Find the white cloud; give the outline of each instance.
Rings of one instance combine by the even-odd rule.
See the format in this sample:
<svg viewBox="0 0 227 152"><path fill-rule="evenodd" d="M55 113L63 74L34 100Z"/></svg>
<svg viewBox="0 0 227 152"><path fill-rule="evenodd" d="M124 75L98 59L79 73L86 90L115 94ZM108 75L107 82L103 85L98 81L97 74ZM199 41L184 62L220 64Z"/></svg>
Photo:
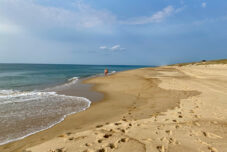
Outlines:
<svg viewBox="0 0 227 152"><path fill-rule="evenodd" d="M123 48L118 44L116 45L115 45L111 47L104 46L100 46L99 49L111 51L124 50L126 49L124 48Z"/></svg>
<svg viewBox="0 0 227 152"><path fill-rule="evenodd" d="M155 13L151 16L146 17L148 16L133 18L132 18L126 21L122 21L123 24L145 24L157 22L161 22L163 20L167 17L175 13L177 13L181 11L180 9L174 9L174 7L170 5L166 7L162 10Z"/></svg>
<svg viewBox="0 0 227 152"><path fill-rule="evenodd" d="M6 24L13 23L12 25L16 27L23 27L23 29L35 31L35 29L47 29L56 27L71 28L76 28L74 29L83 28L94 28L99 27L103 30L107 27L116 24L146 24L155 22L159 22L163 20L167 17L175 13L179 12L179 9L176 9L172 6L168 6L162 10L155 13L152 16L144 17L129 18L129 19L124 21L118 20L116 16L110 12L106 10L99 10L95 9L90 6L83 3L79 1L72 3L73 9L69 9L61 8L50 6L46 6L38 4L33 0L0 0L0 24ZM4 28L5 31L9 31L9 29ZM2 20L7 18L7 21Z"/></svg>
<svg viewBox="0 0 227 152"><path fill-rule="evenodd" d="M207 4L207 3L204 2L200 5L204 8L206 8Z"/></svg>
<svg viewBox="0 0 227 152"><path fill-rule="evenodd" d="M101 46L98 48L103 49L107 49L107 47L105 46Z"/></svg>
<svg viewBox="0 0 227 152"><path fill-rule="evenodd" d="M116 16L111 13L105 10L97 10L81 2L77 2L76 4L75 2L75 8L76 6L79 10L79 12L78 12L80 16L82 26L88 27L92 27L98 25L111 24L115 22L116 22Z"/></svg>
<svg viewBox="0 0 227 152"><path fill-rule="evenodd" d="M118 50L120 47L120 45L115 45L110 48L112 50Z"/></svg>
<svg viewBox="0 0 227 152"><path fill-rule="evenodd" d="M37 4L32 0L0 0L0 22L2 18L19 25L22 26L33 28L46 28L59 27L78 28L80 27L87 28L105 25L108 24L112 24L115 20L115 16L110 13L110 12L102 10L97 10L92 8L88 5L86 5L80 2L76 3L72 3L74 8L70 10L62 8L55 7L49 6L45 6Z"/></svg>
<svg viewBox="0 0 227 152"><path fill-rule="evenodd" d="M22 31L18 26L11 24L0 23L0 33L2 33L13 34L18 33Z"/></svg>

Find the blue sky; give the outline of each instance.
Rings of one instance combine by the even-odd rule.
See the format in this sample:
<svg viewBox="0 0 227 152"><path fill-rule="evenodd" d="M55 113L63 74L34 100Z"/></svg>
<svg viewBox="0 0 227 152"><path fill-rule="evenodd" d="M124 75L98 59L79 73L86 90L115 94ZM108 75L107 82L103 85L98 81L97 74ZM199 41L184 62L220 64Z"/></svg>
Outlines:
<svg viewBox="0 0 227 152"><path fill-rule="evenodd" d="M212 0L0 0L0 62L9 63L53 63L76 64L118 64L161 65L182 62L198 61L204 59L214 59L227 58L227 0L221 0L216 1Z"/></svg>

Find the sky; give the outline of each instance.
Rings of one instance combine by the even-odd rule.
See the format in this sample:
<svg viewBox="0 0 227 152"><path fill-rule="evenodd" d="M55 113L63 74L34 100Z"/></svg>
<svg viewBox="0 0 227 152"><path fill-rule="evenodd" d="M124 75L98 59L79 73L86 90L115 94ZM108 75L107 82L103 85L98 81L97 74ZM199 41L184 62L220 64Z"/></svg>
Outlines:
<svg viewBox="0 0 227 152"><path fill-rule="evenodd" d="M213 0L0 0L0 63L50 63L73 64L106 64L129 65L162 65L175 63L227 58L227 0L221 0L215 1Z"/></svg>

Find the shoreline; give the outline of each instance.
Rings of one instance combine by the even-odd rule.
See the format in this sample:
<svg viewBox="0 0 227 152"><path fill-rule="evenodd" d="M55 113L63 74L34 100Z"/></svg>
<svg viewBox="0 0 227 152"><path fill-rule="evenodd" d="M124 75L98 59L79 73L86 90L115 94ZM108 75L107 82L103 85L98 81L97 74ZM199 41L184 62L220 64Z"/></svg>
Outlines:
<svg viewBox="0 0 227 152"><path fill-rule="evenodd" d="M54 87L54 90L57 94L69 96L83 97L91 101L92 102L97 102L102 100L103 96L104 95L92 89L93 87L93 85L91 84L87 84L83 82L87 80L87 79L91 79L100 76L95 75L94 76L90 76L86 78L79 78L77 82L69 87L58 90L57 91Z"/></svg>
<svg viewBox="0 0 227 152"><path fill-rule="evenodd" d="M0 145L1 146L8 144L12 142L17 142L15 141L21 140L27 137L40 132L48 129L51 128L56 125L62 122L67 116L72 115L78 113L82 111L84 111L90 107L92 100L91 102L88 98L76 96L70 96L62 94L57 94L59 93L54 92L59 98L62 97L74 98L76 100L83 100L81 101L86 102L87 106L88 107L84 107L80 108L80 110L70 112L63 115L61 116L63 117L59 117L59 120L49 123L49 125L44 126L46 127L37 126L41 128L36 128L36 130L33 130L27 133L22 136L18 137L13 138L15 139L10 139L6 141L1 142ZM48 91L47 93L49 93Z"/></svg>
<svg viewBox="0 0 227 152"><path fill-rule="evenodd" d="M91 102L89 99L82 97L77 97L79 98L83 98L87 103L88 101L88 107L81 110L82 111L72 112L68 114L63 115L63 117L58 121L47 127L43 129L38 130L27 134L21 137L16 138L2 143L0 143L0 147L11 143L14 142L18 142L16 141L23 140L25 138L38 133L46 130L51 128L60 123L64 121L66 117L71 116L69 115L73 115L86 110L89 108L90 108Z"/></svg>
<svg viewBox="0 0 227 152"><path fill-rule="evenodd" d="M37 133L27 137L21 140L9 143L5 145L0 146L0 150L3 151L19 151L26 148L36 145L56 137L57 135L62 134L63 134L68 131L72 130L77 131L81 131L93 128L101 123L108 123L116 121L125 113L127 113L127 109L123 108L119 110L118 108L114 109L114 112L108 114L108 110L103 112L107 115L103 116L99 114L98 115L98 116L90 116L94 114L96 114L97 115L97 111L102 111L103 107L106 107L105 103L106 104L111 104L106 106L110 108L109 106L114 103L114 101L108 102L103 102L106 101L111 100L111 97L107 97L110 95L104 91L99 89L100 85L95 82L91 82L92 80L106 78L104 77L94 77L96 78L91 78L83 81L84 84L89 84L93 85L91 89L93 91L102 93L105 96L98 102L92 102L90 107L86 110L78 113L67 116L63 121L48 129ZM163 112L161 111L156 109L154 111L141 116L136 116L132 119L136 119L147 118L151 115L156 115L160 112ZM71 127L70 122L73 120L77 120L79 123L79 119L85 119L85 120L80 120L80 123L72 125L75 127ZM134 71L136 70L127 70L129 71L125 71L114 74L114 75L118 75L122 73ZM157 87L158 83L159 83L158 80L155 80L151 83L154 83L154 87ZM177 104L175 105L171 105L169 108L165 107L166 109L165 110L173 108L177 106ZM150 69L156 69L154 68L144 68L140 69L135 69L137 70ZM129 105L133 104L133 102L129 102L124 106L129 106ZM138 99L137 98L137 97L133 97L132 100ZM98 118L98 120L95 120L91 118ZM86 121L87 118L90 121ZM18 150L18 146L20 147ZM112 76L107 76L110 77Z"/></svg>
<svg viewBox="0 0 227 152"><path fill-rule="evenodd" d="M103 95L97 92L93 91L91 91L92 85L90 84L84 84L83 81L84 81L91 78L97 77L97 75L93 76L90 76L86 78L77 79L75 83L71 84L65 83L55 86L51 88L44 89L45 92L55 92L57 95L71 97L75 97L81 99L82 99L88 103L88 107L86 108L84 108L79 111L73 112L63 115L61 119L59 121L55 122L49 126L46 127L42 129L34 131L25 135L24 136L9 140L2 143L0 143L0 146L5 146L3 145L9 144L13 142L16 142L30 136L46 130L51 128L65 120L65 118L71 115L73 115L86 110L89 108L90 108L92 102L96 102L101 100L103 97ZM67 85L69 86L66 86Z"/></svg>
<svg viewBox="0 0 227 152"><path fill-rule="evenodd" d="M4 150L5 149L4 146L19 142L24 139L26 138L47 130L52 128L61 123L68 117L72 116L85 111L91 107L91 104L96 104L93 102L100 102L102 101L104 97L104 93L97 92L94 88L94 84L86 83L85 84L86 80L95 78L99 77L103 77L105 76L95 74L95 75L83 78L78 78L77 82L75 84L68 86L64 86L67 85L67 82L56 86L52 86L51 88L44 89L45 92L56 92L56 94L66 96L70 96L75 97L73 96L80 98L84 98L84 99L89 101L89 105L86 109L82 109L82 110L78 112L74 112L67 114L62 117L62 119L46 128L39 130L33 132L21 137L11 140L8 141L4 143L0 144L0 151L2 146ZM110 73L109 72L109 76L114 74L119 73L114 71ZM125 71L121 71L119 72L123 72Z"/></svg>
<svg viewBox="0 0 227 152"><path fill-rule="evenodd" d="M41 152L57 151L72 152L77 151L86 152L94 152L102 150L107 151L127 152L131 151L136 152L154 151L161 152L176 152L207 151L212 152L227 151L227 146L225 142L227 139L227 127L225 127L227 123L226 98L227 85L225 85L227 73L227 65L200 65L190 65L183 67L175 66L171 66L152 68L144 68L120 72L107 77L97 77L85 80L83 83L93 85L92 90L105 94L103 98L100 102L93 102L87 110L66 117L64 121L51 128L28 137L22 140L5 145L0 146L0 151L7 152L19 152L24 151Z"/></svg>

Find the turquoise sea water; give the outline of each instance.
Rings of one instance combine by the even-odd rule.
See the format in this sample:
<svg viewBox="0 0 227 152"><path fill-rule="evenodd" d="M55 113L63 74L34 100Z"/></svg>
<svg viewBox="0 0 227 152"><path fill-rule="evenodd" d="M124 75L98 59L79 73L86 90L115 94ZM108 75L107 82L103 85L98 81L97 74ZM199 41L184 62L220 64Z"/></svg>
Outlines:
<svg viewBox="0 0 227 152"><path fill-rule="evenodd" d="M102 75L105 68L109 69L110 73L139 68L143 67L145 66L132 66L110 65L74 65L40 64L0 64L0 145L23 138L34 133L48 128L63 120L66 115L79 112L86 109L90 106L90 101L83 97L60 95L55 92L47 92L48 88L52 88L63 85L68 86L75 85L79 78L83 78L96 75Z"/></svg>
<svg viewBox="0 0 227 152"><path fill-rule="evenodd" d="M86 77L98 74L102 74L105 68L108 68L110 72L117 71L117 72L125 70L133 69L143 67L145 66L133 66L109 65L103 66L105 65L74 65L40 64L0 64L0 88L1 90L5 89L22 90L33 90L42 89L49 86L53 86L59 84L64 83L68 80L74 77L80 77L78 78Z"/></svg>

